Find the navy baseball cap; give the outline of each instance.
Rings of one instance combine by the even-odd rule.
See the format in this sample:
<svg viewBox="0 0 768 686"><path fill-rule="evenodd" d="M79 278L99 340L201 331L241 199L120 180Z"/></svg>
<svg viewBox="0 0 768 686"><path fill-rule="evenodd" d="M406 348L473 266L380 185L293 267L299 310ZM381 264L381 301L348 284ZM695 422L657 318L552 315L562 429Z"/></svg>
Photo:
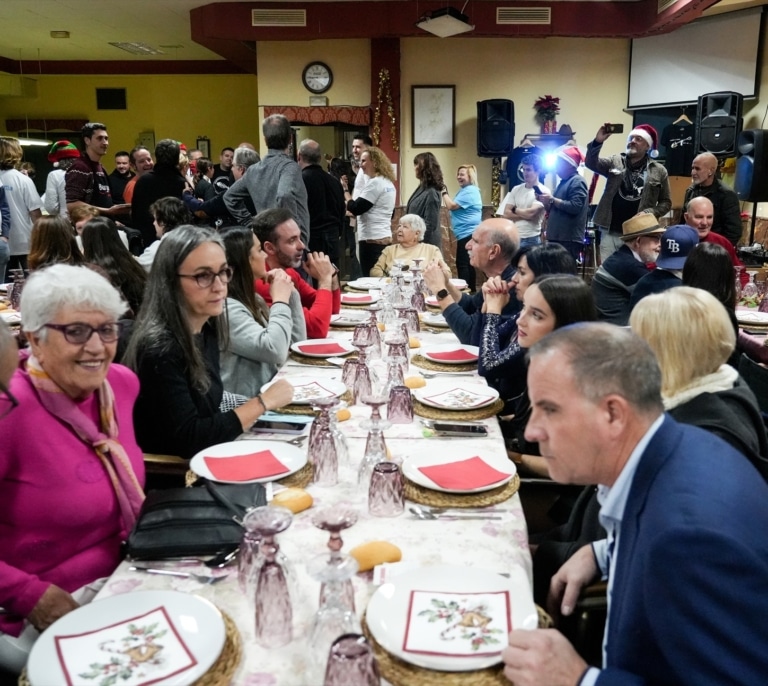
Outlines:
<svg viewBox="0 0 768 686"><path fill-rule="evenodd" d="M656 262L657 267L674 270L681 270L690 252L699 242L698 231L687 225L672 225L661 235L660 244L660 255Z"/></svg>

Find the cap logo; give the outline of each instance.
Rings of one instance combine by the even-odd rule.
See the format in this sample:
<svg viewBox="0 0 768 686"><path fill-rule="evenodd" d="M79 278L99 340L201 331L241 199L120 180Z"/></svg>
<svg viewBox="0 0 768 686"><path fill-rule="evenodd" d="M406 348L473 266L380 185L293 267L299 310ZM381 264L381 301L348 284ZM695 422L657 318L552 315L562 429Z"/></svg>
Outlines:
<svg viewBox="0 0 768 686"><path fill-rule="evenodd" d="M671 238L666 238L667 246L667 251L673 254L680 252L680 244L675 240Z"/></svg>

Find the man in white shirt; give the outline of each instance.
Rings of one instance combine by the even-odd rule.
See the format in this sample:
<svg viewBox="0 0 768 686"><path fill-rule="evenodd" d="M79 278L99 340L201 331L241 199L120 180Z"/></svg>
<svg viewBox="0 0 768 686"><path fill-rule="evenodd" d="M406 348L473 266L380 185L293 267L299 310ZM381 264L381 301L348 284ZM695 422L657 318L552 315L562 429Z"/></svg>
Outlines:
<svg viewBox="0 0 768 686"><path fill-rule="evenodd" d="M513 221L517 227L520 239L520 248L541 244L541 229L545 213L544 205L536 199L534 189L538 186L541 169L541 159L538 155L532 154L524 157L521 161L524 183L514 186L507 194L498 207L497 214Z"/></svg>

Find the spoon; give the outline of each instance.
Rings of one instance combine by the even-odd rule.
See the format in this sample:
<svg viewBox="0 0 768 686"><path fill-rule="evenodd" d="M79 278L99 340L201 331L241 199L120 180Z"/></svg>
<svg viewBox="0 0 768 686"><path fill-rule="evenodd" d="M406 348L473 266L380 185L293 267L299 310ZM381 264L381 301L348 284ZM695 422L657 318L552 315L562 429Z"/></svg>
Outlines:
<svg viewBox="0 0 768 686"><path fill-rule="evenodd" d="M158 569L141 566L131 566L128 570L135 571L142 571L151 574L172 576L192 579L206 585L213 585L227 578L227 575L219 576L204 575L188 572L181 572L165 569Z"/></svg>
<svg viewBox="0 0 768 686"><path fill-rule="evenodd" d="M308 436L305 434L291 439L269 438L263 438L257 435L259 434L254 434L252 439L256 440L276 442L284 443L296 446L301 447L304 442Z"/></svg>

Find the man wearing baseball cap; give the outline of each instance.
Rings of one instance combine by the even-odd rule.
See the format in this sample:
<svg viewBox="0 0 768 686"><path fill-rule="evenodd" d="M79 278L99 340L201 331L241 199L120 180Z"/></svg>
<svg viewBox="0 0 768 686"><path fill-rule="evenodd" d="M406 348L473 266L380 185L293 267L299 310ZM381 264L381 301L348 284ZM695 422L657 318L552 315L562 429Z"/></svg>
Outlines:
<svg viewBox="0 0 768 686"><path fill-rule="evenodd" d="M688 225L675 225L666 229L661 238L660 254L656 262L656 269L640 279L637 283L630 300L630 310L644 297L653 293L659 293L674 287L682 286L682 271L686 260L690 252L699 242L699 237L697 231Z"/></svg>
<svg viewBox="0 0 768 686"><path fill-rule="evenodd" d="M652 269L658 258L660 250L660 236L666 232L652 213L639 213L623 223L622 246L599 266L590 284L600 319L621 326L627 326L630 313L630 299L638 281L649 273L649 264Z"/></svg>
<svg viewBox="0 0 768 686"><path fill-rule="evenodd" d="M588 210L588 191L586 183L578 172L580 165L585 161L581 151L575 146L559 149L555 165L555 172L561 180L552 195L546 190L541 194L535 194L535 199L542 204L548 213L546 234L548 242L559 243L568 250L577 262L580 260L580 254L583 248Z"/></svg>
<svg viewBox="0 0 768 686"><path fill-rule="evenodd" d="M663 165L654 160L658 155L658 134L652 126L643 124L637 126L628 134L625 152L607 157L599 157L602 145L612 133L612 125L607 123L598 129L594 140L587 145L586 167L596 173L606 177L605 188L594 215L593 222L601 231L601 257L603 262L622 245L622 224L640 211L652 213L658 220L671 209L671 192L667 171Z"/></svg>

